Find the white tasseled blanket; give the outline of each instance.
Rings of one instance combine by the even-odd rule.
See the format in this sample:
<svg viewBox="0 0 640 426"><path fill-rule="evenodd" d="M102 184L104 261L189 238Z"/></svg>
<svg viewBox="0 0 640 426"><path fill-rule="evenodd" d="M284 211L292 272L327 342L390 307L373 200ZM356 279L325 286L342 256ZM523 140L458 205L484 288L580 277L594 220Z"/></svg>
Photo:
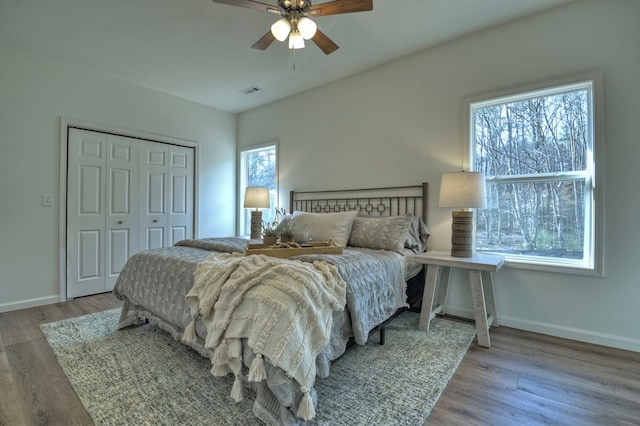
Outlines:
<svg viewBox="0 0 640 426"><path fill-rule="evenodd" d="M311 263L258 255L247 256L215 253L199 264L194 274L194 286L187 295L193 321L185 330L184 340L192 342L195 337L195 320L200 314L207 328L205 347L214 351L212 362L212 373L217 376L233 373L236 377L231 395L237 401L242 399L242 347L241 338L247 338L249 346L256 354L248 373L248 381L260 381L266 378L262 357L266 357L272 365L279 367L296 380L305 396L299 406L297 415L308 421L315 416L315 410L309 392L313 386L316 374L316 356L328 345L334 310L344 310L346 295L346 285L335 266L319 261Z"/></svg>

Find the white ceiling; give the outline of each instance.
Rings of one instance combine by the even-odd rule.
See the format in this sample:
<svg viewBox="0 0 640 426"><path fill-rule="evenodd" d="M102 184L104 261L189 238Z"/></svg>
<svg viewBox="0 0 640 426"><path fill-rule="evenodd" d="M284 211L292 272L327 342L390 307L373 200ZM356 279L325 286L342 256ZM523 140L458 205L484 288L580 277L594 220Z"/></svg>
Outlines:
<svg viewBox="0 0 640 426"><path fill-rule="evenodd" d="M327 57L310 41L305 49L290 52L285 43L274 42L266 51L251 49L251 45L267 32L278 16L267 12L215 3L210 0L0 0L0 44L46 56L52 59L231 112L242 112L307 90L461 36L571 1L567 0L374 0L374 11L321 17L315 19L320 29L341 47ZM252 85L263 89L250 95L239 93ZM260 0L275 5L277 0Z"/></svg>

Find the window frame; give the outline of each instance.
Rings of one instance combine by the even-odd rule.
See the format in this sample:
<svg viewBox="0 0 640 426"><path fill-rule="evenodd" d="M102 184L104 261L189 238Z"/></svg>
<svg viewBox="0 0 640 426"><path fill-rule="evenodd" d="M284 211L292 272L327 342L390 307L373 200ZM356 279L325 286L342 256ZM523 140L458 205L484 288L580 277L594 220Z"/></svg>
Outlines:
<svg viewBox="0 0 640 426"><path fill-rule="evenodd" d="M279 198L279 161L278 140L261 144L244 147L238 149L238 164L237 168L238 172L237 181L237 221L236 232L239 237L250 237L250 217L249 210L244 208L244 200L247 184L247 169L245 159L246 154L271 149L275 149L275 200L271 207L272 210L278 206Z"/></svg>
<svg viewBox="0 0 640 426"><path fill-rule="evenodd" d="M591 121L590 129L592 142L590 164L594 170L560 173L554 174L554 180L562 180L566 178L584 180L590 189L590 199L585 199L585 225L590 227L584 234L590 234L590 243L583 245L589 252L582 262L566 261L556 258L546 259L540 256L531 256L503 254L507 265L511 267L533 270L600 276L604 276L604 178L604 105L602 92L603 76L599 70L587 73L546 80L497 90L477 95L465 97L463 101L463 140L462 165L464 170L475 170L475 147L473 121L474 107L507 102L513 100L521 100L542 95L565 92L572 87L578 89L588 85L591 89L591 100L590 105ZM499 182L516 181L523 181L519 178L501 178ZM492 178L488 177L487 182L492 182ZM543 181L551 181L544 177ZM586 223L587 217L590 223Z"/></svg>

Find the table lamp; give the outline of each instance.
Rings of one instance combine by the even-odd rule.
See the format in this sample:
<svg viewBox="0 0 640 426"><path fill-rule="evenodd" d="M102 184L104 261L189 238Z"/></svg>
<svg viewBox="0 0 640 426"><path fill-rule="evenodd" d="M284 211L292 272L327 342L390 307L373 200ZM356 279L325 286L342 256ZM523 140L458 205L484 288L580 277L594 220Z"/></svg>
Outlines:
<svg viewBox="0 0 640 426"><path fill-rule="evenodd" d="M451 257L472 257L475 251L473 211L468 209L475 208L484 208L486 204L485 174L481 172L464 172L446 173L442 175L439 200L439 207L459 208L460 210L452 212L452 218Z"/></svg>
<svg viewBox="0 0 640 426"><path fill-rule="evenodd" d="M250 239L260 239L262 236L262 213L259 209L270 209L270 203L269 188L263 187L250 186L246 188L244 204L244 208L256 210L251 211L251 228Z"/></svg>

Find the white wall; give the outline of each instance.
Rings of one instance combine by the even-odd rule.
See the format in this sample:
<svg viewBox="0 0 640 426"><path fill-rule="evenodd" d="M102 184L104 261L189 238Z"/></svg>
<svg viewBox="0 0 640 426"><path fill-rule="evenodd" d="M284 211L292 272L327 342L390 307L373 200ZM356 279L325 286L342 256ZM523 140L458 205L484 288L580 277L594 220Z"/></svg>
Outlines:
<svg viewBox="0 0 640 426"><path fill-rule="evenodd" d="M198 236L233 235L235 228L235 187L228 182L234 182L236 174L236 115L91 73L0 46L0 185L0 312L30 306L59 301L59 269L58 265L59 221L60 118L64 117L199 142L198 180L199 180ZM40 195L47 193L54 195L54 207L40 207Z"/></svg>
<svg viewBox="0 0 640 426"><path fill-rule="evenodd" d="M425 181L431 183L429 221L432 234L430 249L450 249L450 210L436 207L441 173L460 169L463 137L462 99L466 96L597 69L603 71L606 121L605 205L605 278L504 268L496 276L496 294L500 320L504 325L623 348L640 351L640 278L638 272L640 231L636 217L640 207L636 173L640 150L637 122L640 112L640 2L633 0L585 0L470 36L417 54L262 108L240 114L238 131L239 145L244 147L267 140L279 140L281 196L284 201L290 189L321 189L413 184ZM471 303L465 276L455 272L448 305L450 312L471 316Z"/></svg>

